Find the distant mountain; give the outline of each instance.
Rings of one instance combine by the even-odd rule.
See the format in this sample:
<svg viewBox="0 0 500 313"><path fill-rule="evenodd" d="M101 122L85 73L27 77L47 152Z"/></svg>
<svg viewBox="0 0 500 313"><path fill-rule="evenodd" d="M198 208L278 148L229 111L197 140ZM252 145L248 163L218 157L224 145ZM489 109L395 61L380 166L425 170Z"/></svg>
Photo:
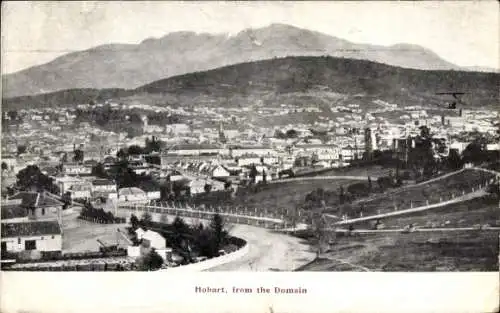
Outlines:
<svg viewBox="0 0 500 313"><path fill-rule="evenodd" d="M290 56L328 56L362 59L408 68L425 69L460 69L456 66L442 59L432 51L419 46L403 44L388 47L354 43L321 33L282 24L273 24L268 27L244 30L234 36L188 32L174 32L158 39L150 38L138 44L110 44L64 55L48 63L3 76L3 97L9 97L44 93L67 89L82 88L134 88L160 79L188 73L207 70L238 63Z"/></svg>
<svg viewBox="0 0 500 313"><path fill-rule="evenodd" d="M430 71L401 68L363 60L328 57L286 57L238 64L211 70L181 75L157 81L132 90L113 89L101 90L80 89L63 91L42 95L4 99L4 107L28 106L32 107L66 105L73 103L86 103L94 99L102 100L111 99L118 100L123 97L138 95L145 97L149 95L159 95L164 98L180 99L178 105L186 104L215 103L220 106L227 104L232 106L244 103L230 103L249 98L253 103L264 96L289 94L319 90L327 90L344 95L361 95L368 98L373 97L388 101L395 101L403 105L412 104L427 104L432 101L442 103L440 97L434 93L445 91L463 91L467 93L463 99L468 106L489 106L496 105L499 99L498 88L500 84L500 74L459 71Z"/></svg>

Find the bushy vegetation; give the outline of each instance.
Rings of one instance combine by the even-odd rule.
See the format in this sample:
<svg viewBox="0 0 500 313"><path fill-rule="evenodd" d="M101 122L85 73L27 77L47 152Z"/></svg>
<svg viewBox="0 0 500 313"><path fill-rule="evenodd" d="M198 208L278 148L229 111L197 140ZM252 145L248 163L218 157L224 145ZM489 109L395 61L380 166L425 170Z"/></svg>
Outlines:
<svg viewBox="0 0 500 313"><path fill-rule="evenodd" d="M105 224L118 223L123 223L127 220L124 218L115 217L112 212L107 212L102 209L98 209L94 208L91 204L87 202L80 212L79 218L85 220L97 223Z"/></svg>
<svg viewBox="0 0 500 313"><path fill-rule="evenodd" d="M134 215L131 216L130 221L131 226L129 230L130 234L134 237L134 231L138 228L148 229L159 232L167 241L172 248L184 257L186 263L192 262L196 255L210 258L218 256L220 250L228 246L231 242L229 234L225 227L224 220L219 214L215 214L207 227L201 223L197 225L188 225L182 218L177 216L171 223L164 221L163 223L153 222L149 214L144 214L140 220Z"/></svg>

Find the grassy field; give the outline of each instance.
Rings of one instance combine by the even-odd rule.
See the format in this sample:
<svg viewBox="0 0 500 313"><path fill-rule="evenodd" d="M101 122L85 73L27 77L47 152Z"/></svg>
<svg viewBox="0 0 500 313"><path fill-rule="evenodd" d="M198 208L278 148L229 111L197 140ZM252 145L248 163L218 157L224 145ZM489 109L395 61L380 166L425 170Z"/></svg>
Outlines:
<svg viewBox="0 0 500 313"><path fill-rule="evenodd" d="M255 193L249 192L238 196L234 201L245 206L252 207L273 209L274 208L294 208L303 203L307 194L316 189L321 188L325 190L337 190L342 185L347 185L355 182L351 180L310 180L308 181L295 181L276 184L271 184L263 187L263 189Z"/></svg>
<svg viewBox="0 0 500 313"><path fill-rule="evenodd" d="M215 200L207 200L205 205L214 206L244 207L252 209L256 208L259 211L267 210L270 212L279 212L280 215L287 209L294 209L304 203L306 195L312 191L321 188L325 190L337 190L341 185L346 186L357 181L340 179L333 180L316 180L294 181L263 185L238 190L235 198L226 198L219 201ZM197 203L204 203L200 201Z"/></svg>
<svg viewBox="0 0 500 313"><path fill-rule="evenodd" d="M452 204L427 211L417 212L401 216L396 216L380 219L386 228L402 228L409 224L413 224L420 227L471 227L477 225L489 224L491 226L495 226L500 227L500 208L498 198L491 196L486 196ZM371 227L369 222L361 222L354 225L355 228L366 229Z"/></svg>
<svg viewBox="0 0 500 313"><path fill-rule="evenodd" d="M123 238L118 237L117 230L119 227L121 231L125 231L126 224L101 224L93 223L77 219L77 214L65 216L63 219L63 252L99 251L100 244L97 242L97 238L107 245L113 245L118 243L120 247L125 247L126 249L127 244Z"/></svg>
<svg viewBox="0 0 500 313"><path fill-rule="evenodd" d="M493 178L493 174L488 173L471 169L469 169L447 177L424 184L406 187L386 195L382 195L370 201L360 202L353 207L353 211L357 211L363 207L364 215L376 214L380 211L382 213L392 211L396 205L399 210L405 209L409 209L412 204L413 207L424 206L428 200L430 204L451 199L452 195L457 196L461 195L462 191L471 192L472 187L477 188L478 184L483 183L487 180Z"/></svg>
<svg viewBox="0 0 500 313"><path fill-rule="evenodd" d="M377 165L371 165L373 166L354 167L350 167L334 169L327 171L315 176L365 176L377 177L384 176L388 175L391 170L394 172L394 168L384 167Z"/></svg>
<svg viewBox="0 0 500 313"><path fill-rule="evenodd" d="M340 238L322 258L304 267L302 271L342 271L347 270L358 271L364 267L372 271L498 271L499 236L498 232L486 231L471 231L469 232L449 232L415 233L406 234L394 233L360 235Z"/></svg>

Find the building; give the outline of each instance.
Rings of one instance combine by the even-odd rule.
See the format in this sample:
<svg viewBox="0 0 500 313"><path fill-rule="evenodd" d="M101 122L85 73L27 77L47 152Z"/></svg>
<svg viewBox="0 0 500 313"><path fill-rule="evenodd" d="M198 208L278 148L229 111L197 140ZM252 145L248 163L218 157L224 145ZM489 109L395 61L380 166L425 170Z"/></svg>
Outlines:
<svg viewBox="0 0 500 313"><path fill-rule="evenodd" d="M63 176L57 177L58 176L54 177L54 183L58 186L61 197L62 196L74 186L77 185L86 185L87 181L83 180L82 178L69 176Z"/></svg>
<svg viewBox="0 0 500 313"><path fill-rule="evenodd" d="M112 193L116 193L117 189L116 183L113 181L106 179L96 179L92 181L92 190L93 196L107 196L107 194Z"/></svg>
<svg viewBox="0 0 500 313"><path fill-rule="evenodd" d="M136 231L137 238L142 241L143 245L147 247L156 249L160 250L166 248L166 239L158 233L154 231L148 230L145 231L140 228Z"/></svg>
<svg viewBox="0 0 500 313"><path fill-rule="evenodd" d="M28 192L20 192L8 199L9 201L16 200L20 200L20 206L26 209L28 213L28 217L30 220L53 219L58 219L61 208L62 210L63 203L60 201L48 196L44 193Z"/></svg>
<svg viewBox="0 0 500 313"><path fill-rule="evenodd" d="M146 204L150 201L149 200L147 196L147 193L140 189L136 187L130 187L128 188L120 188L118 192L118 201L122 204L128 204L132 205L137 204Z"/></svg>
<svg viewBox="0 0 500 313"><path fill-rule="evenodd" d="M377 150L377 143L376 139L375 134L370 128L365 128L364 138L365 140L365 152L366 158L371 159L374 150Z"/></svg>
<svg viewBox="0 0 500 313"><path fill-rule="evenodd" d="M69 163L71 164L65 164L63 167L63 173L66 175L80 175L78 176L87 175L91 175L92 171L92 167L80 164L75 164Z"/></svg>
<svg viewBox="0 0 500 313"><path fill-rule="evenodd" d="M411 149L414 148L415 142L414 144L414 139L410 138L394 138L393 141L392 148L394 155L395 158L404 162L408 162Z"/></svg>
<svg viewBox="0 0 500 313"><path fill-rule="evenodd" d="M67 191L70 195L71 200L78 199L83 199L87 200L91 198L92 196L92 184L89 182L84 182L86 183L76 184L70 187Z"/></svg>
<svg viewBox="0 0 500 313"><path fill-rule="evenodd" d="M28 211L25 207L21 206L21 200L12 200L10 201L2 201L1 208L1 221L4 222L14 223L17 222L29 222Z"/></svg>
<svg viewBox="0 0 500 313"><path fill-rule="evenodd" d="M246 155L255 155L259 157L275 155L276 154L275 150L269 147L261 146L251 146L247 147L239 146L234 146L236 147L231 147L229 152L231 157L234 158L240 157Z"/></svg>
<svg viewBox="0 0 500 313"><path fill-rule="evenodd" d="M1 249L2 253L6 252L11 253L17 253L26 251L30 252L32 251L55 252L62 250L62 231L58 221L27 221L29 222L7 223L2 222L1 229Z"/></svg>

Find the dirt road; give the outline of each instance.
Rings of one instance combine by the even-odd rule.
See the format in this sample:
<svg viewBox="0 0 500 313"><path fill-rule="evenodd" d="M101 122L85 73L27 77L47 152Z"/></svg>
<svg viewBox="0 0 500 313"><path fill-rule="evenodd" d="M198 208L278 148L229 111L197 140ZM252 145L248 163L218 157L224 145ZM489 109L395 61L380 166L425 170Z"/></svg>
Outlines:
<svg viewBox="0 0 500 313"><path fill-rule="evenodd" d="M246 240L249 247L249 252L240 259L211 269L208 271L291 271L298 267L307 263L314 259L315 254L309 245L302 243L302 240L288 235L277 233L262 228L245 225L234 225L229 234Z"/></svg>

